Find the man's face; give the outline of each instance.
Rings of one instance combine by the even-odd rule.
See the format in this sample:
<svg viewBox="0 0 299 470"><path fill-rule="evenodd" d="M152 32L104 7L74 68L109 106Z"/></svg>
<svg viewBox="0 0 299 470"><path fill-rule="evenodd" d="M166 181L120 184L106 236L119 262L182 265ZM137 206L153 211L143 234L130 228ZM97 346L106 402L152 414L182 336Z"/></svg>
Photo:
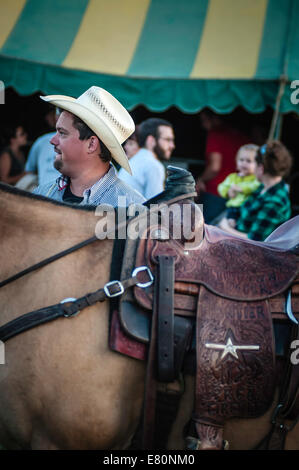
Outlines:
<svg viewBox="0 0 299 470"><path fill-rule="evenodd" d="M175 148L175 142L173 129L171 127L165 126L164 127L163 125L158 127L157 134L158 136L156 140L156 145L154 149L153 149L157 156L158 156L159 160L169 160L173 151Z"/></svg>
<svg viewBox="0 0 299 470"><path fill-rule="evenodd" d="M210 116L203 112L199 115L201 125L204 130L209 131L213 129L213 124L212 120Z"/></svg>
<svg viewBox="0 0 299 470"><path fill-rule="evenodd" d="M56 124L56 128L57 132L50 142L54 146L55 154L54 167L63 174L71 177L77 174L82 166L82 159L85 142L79 139L79 132L73 125L73 121L72 114L64 110L60 115Z"/></svg>
<svg viewBox="0 0 299 470"><path fill-rule="evenodd" d="M199 116L201 125L204 130L208 132L218 127L222 124L221 118L217 115L212 115L203 111L202 111Z"/></svg>

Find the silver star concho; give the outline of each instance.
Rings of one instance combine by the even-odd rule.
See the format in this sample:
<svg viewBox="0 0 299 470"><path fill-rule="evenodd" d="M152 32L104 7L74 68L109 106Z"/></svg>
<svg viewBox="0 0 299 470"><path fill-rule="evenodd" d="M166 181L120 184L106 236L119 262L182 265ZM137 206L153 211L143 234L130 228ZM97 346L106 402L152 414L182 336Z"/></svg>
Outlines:
<svg viewBox="0 0 299 470"><path fill-rule="evenodd" d="M205 347L212 349L224 350L223 351L220 360L222 360L225 356L229 354L238 359L239 361L237 350L259 350L260 346L258 345L237 345L233 344L231 337L228 337L226 344L208 343L205 344Z"/></svg>

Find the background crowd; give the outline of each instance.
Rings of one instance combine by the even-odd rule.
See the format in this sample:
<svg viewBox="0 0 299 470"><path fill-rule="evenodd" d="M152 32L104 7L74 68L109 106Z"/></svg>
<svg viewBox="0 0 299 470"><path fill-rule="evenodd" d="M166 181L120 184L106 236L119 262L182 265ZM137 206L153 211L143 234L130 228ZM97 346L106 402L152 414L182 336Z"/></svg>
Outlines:
<svg viewBox="0 0 299 470"><path fill-rule="evenodd" d="M196 187L198 195L196 202L202 205L206 223L217 225L223 230L235 235L261 241L266 239L274 229L291 217L290 189L287 183L293 161L288 149L279 141L268 141L262 147L252 143L248 135L227 124L222 117L208 110L200 112L200 123L206 133L205 156L205 164L200 176L196 178ZM55 128L58 117L55 107L51 106L45 113L45 118L49 131L40 136L33 142L28 142L26 128L20 123L3 130L1 137L0 166L0 181L30 191L37 187L55 181L61 174L53 165L54 159L53 146L50 141L56 134ZM136 190L147 200L164 190L165 178L165 166L169 161L175 148L175 135L174 126L167 120L155 117L146 119L136 126L136 131L124 142L123 147L129 160L132 171L132 176L124 169L116 166L118 178Z"/></svg>

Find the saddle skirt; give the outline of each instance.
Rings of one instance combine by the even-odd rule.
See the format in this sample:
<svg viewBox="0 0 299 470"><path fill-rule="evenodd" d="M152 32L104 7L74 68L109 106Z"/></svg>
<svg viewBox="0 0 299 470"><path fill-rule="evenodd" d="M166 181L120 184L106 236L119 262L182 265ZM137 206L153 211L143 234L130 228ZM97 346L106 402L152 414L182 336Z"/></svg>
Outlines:
<svg viewBox="0 0 299 470"><path fill-rule="evenodd" d="M147 264L154 271L159 254L175 255L175 280L182 283L205 286L208 290L219 296L234 300L252 301L266 299L273 297L285 291L294 280L298 274L297 257L294 253L265 247L260 243L234 237L231 237L216 227L204 225L204 237L199 246L192 249L185 250L182 244L177 240L160 241L152 239L150 236L141 240L136 257L136 266ZM135 297L144 308L152 309L152 288L145 291L135 286Z"/></svg>
<svg viewBox="0 0 299 470"><path fill-rule="evenodd" d="M175 239L170 236L173 227L149 226L139 240L127 240L121 279L126 279L134 267L148 266L155 277L160 256L165 255L174 258L174 316L194 318L193 346L196 351L196 384L195 397L197 404L194 416L200 440L204 441L212 426L219 447L225 420L235 417L249 418L262 415L272 403L275 385L275 347L272 316L274 304L280 319L284 314L285 293L295 285L299 287L298 268L298 257L294 252L260 242L255 242L231 236L216 227L205 225L200 215L193 227L195 231L194 239L187 242L184 238ZM136 286L122 297L118 311L112 314L110 345L112 349L138 359L146 360L149 340L154 291L153 286L144 289ZM201 209L189 200L195 214ZM299 314L297 301L294 314ZM175 339L179 338L179 333L174 330Z"/></svg>

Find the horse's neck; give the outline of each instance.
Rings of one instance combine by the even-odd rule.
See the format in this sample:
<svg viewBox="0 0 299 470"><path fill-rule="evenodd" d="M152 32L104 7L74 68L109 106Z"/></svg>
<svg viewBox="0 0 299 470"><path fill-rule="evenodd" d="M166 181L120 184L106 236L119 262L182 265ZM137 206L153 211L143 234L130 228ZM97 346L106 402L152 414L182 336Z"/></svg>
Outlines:
<svg viewBox="0 0 299 470"><path fill-rule="evenodd" d="M96 217L94 211L88 211L51 203L37 199L25 197L9 193L2 194L0 189L0 212L1 216L0 231L0 250L1 260L0 279L2 280L48 257L56 254L94 236L99 217ZM107 253L108 259L112 250L112 240L102 240L96 243L102 253ZM93 262L92 255L89 264Z"/></svg>
<svg viewBox="0 0 299 470"><path fill-rule="evenodd" d="M54 235L63 232L67 232L73 235L82 236L90 236L94 230L97 220L93 212L86 211L56 204L37 199L25 197L0 191L0 207L1 221L0 234L4 227L6 231L11 228L18 232L27 234L40 232L45 237Z"/></svg>

